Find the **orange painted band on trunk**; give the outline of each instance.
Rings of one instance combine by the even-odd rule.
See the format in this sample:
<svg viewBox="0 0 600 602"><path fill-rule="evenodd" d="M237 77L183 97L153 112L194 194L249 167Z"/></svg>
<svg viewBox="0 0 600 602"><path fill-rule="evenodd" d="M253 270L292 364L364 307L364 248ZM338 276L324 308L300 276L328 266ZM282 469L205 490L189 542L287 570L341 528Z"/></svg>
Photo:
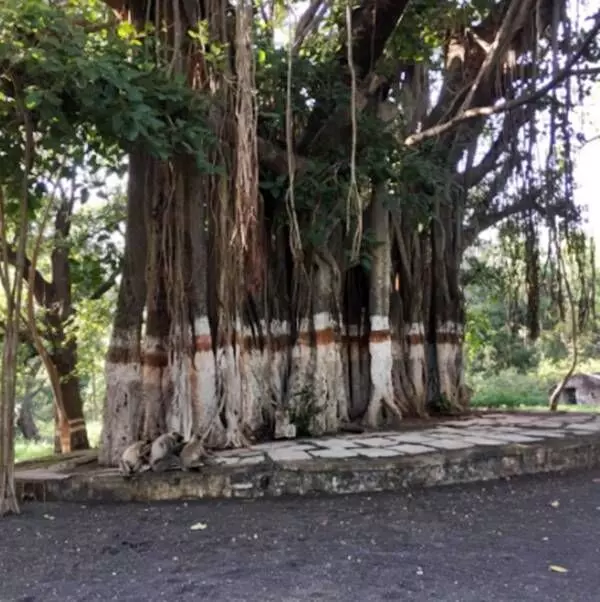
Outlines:
<svg viewBox="0 0 600 602"><path fill-rule="evenodd" d="M106 359L107 362L115 364L123 364L140 363L140 354L138 350L127 347L112 346L108 348Z"/></svg>
<svg viewBox="0 0 600 602"><path fill-rule="evenodd" d="M451 333L447 332L436 332L436 344L451 344L460 345L462 342L462 336L456 333L452 332Z"/></svg>
<svg viewBox="0 0 600 602"><path fill-rule="evenodd" d="M375 330L370 332L369 337L369 343L376 343L385 342L391 339L391 334L389 328L384 330Z"/></svg>
<svg viewBox="0 0 600 602"><path fill-rule="evenodd" d="M299 345L310 346L320 346L335 343L336 339L333 328L327 328L322 330L314 332L314 334L307 332L299 332L296 343Z"/></svg>
<svg viewBox="0 0 600 602"><path fill-rule="evenodd" d="M168 364L168 353L161 351L156 351L152 352L145 352L142 357L142 364L147 366L159 368L166 367Z"/></svg>
<svg viewBox="0 0 600 602"><path fill-rule="evenodd" d="M290 348L292 338L289 334L283 334L267 338L267 346L273 351L279 352Z"/></svg>
<svg viewBox="0 0 600 602"><path fill-rule="evenodd" d="M424 334L422 333L413 333L415 334L410 334L406 335L405 339L408 345L420 345L424 344L425 340Z"/></svg>
<svg viewBox="0 0 600 602"><path fill-rule="evenodd" d="M369 334L350 335L346 334L342 336L342 342L346 345L360 345L358 346L368 345L369 339Z"/></svg>
<svg viewBox="0 0 600 602"><path fill-rule="evenodd" d="M197 335L195 338L195 351L200 352L212 351L212 335Z"/></svg>

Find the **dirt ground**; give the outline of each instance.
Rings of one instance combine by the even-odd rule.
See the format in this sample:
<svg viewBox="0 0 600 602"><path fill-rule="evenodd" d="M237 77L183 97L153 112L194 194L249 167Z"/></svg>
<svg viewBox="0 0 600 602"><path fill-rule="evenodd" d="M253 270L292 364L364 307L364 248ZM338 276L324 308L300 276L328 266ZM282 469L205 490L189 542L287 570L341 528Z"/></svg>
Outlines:
<svg viewBox="0 0 600 602"><path fill-rule="evenodd" d="M8 517L0 521L0 602L209 600L213 602L366 601L478 602L567 601L595 602L600 592L600 537L600 471L521 479L509 482L434 489L410 493L245 501L118 505L24 504L20 516ZM566 568L568 572L555 572L550 565Z"/></svg>

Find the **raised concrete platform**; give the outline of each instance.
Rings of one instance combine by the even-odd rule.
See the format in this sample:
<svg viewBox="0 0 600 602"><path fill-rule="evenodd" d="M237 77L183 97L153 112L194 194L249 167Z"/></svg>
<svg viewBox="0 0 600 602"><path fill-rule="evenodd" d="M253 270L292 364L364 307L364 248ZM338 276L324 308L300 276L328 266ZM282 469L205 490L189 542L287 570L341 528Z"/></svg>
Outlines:
<svg viewBox="0 0 600 602"><path fill-rule="evenodd" d="M388 491L415 487L462 483L536 473L600 466L600 415L572 413L498 413L482 417L446 421L431 428L264 443L246 449L218 452L201 470L192 472L145 473L134 479L124 481L114 469L100 468L89 454L42 467L30 463L17 467L16 479L19 493L24 499L84 501L149 501L218 498L254 498L269 496Z"/></svg>

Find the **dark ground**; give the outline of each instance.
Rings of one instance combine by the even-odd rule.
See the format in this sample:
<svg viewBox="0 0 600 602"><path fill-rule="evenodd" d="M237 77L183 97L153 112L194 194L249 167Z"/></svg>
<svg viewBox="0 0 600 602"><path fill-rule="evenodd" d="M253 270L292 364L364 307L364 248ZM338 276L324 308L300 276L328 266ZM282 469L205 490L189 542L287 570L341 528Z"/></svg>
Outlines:
<svg viewBox="0 0 600 602"><path fill-rule="evenodd" d="M17 600L33 602L110 600L129 601L191 600L216 602L367 601L521 602L525 601L600 602L600 470L563 476L524 478L493 484L443 488L400 494L253 501L115 505L24 504L22 516L0 519L0 602ZM550 564L568 568L568 573L551 572ZM190 530L192 524L205 523L206 529Z"/></svg>

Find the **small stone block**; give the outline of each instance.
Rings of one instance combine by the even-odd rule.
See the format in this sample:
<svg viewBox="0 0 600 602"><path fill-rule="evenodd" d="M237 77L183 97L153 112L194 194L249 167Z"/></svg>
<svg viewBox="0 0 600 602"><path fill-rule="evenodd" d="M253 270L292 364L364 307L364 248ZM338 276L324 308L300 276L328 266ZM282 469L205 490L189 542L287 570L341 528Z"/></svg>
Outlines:
<svg viewBox="0 0 600 602"><path fill-rule="evenodd" d="M486 446L495 446L506 445L508 441L502 441L498 439L493 439L485 437L480 437L468 435L465 434L461 439L464 441L473 445Z"/></svg>
<svg viewBox="0 0 600 602"><path fill-rule="evenodd" d="M529 436L537 438L561 438L565 436L564 432L560 430L551 430L533 429L531 430L524 430L519 433L522 435Z"/></svg>
<svg viewBox="0 0 600 602"><path fill-rule="evenodd" d="M393 445L394 441L390 439L381 437L371 437L369 438L358 439L354 440L363 445L370 447L383 447Z"/></svg>
<svg viewBox="0 0 600 602"><path fill-rule="evenodd" d="M259 464L265 461L265 456L262 454L258 456L251 456L241 457L238 462L238 465L242 466L246 466Z"/></svg>
<svg viewBox="0 0 600 602"><path fill-rule="evenodd" d="M415 444L402 444L387 448L389 449L401 452L403 454L407 454L414 455L418 454L431 453L437 451L433 448Z"/></svg>
<svg viewBox="0 0 600 602"><path fill-rule="evenodd" d="M314 451L310 452L313 457L332 459L336 459L356 457L358 454L358 450L353 448L341 448L337 449L331 448L333 449L315 449Z"/></svg>
<svg viewBox="0 0 600 602"><path fill-rule="evenodd" d="M523 432L505 432L491 429L489 430L484 430L473 432L472 436L469 432L468 436L480 437L494 439L509 443L527 443L539 441L542 437L535 437L524 435Z"/></svg>
<svg viewBox="0 0 600 602"><path fill-rule="evenodd" d="M15 470L15 479L26 479L32 481L59 481L67 479L72 476L69 474L55 472L51 470L40 468L17 470Z"/></svg>
<svg viewBox="0 0 600 602"><path fill-rule="evenodd" d="M472 445L464 440L460 440L458 437L454 439L450 438L434 438L432 437L428 445L438 449L454 450L455 449L465 449L471 447Z"/></svg>
<svg viewBox="0 0 600 602"><path fill-rule="evenodd" d="M267 451L268 455L273 461L278 462L290 462L310 460L311 456L305 451L296 451L284 448Z"/></svg>
<svg viewBox="0 0 600 602"><path fill-rule="evenodd" d="M369 457L370 458L389 457L401 455L401 453L397 450L389 448L367 448L365 449L360 449L358 453L361 456Z"/></svg>
<svg viewBox="0 0 600 602"><path fill-rule="evenodd" d="M588 433L591 433L600 431L600 423L596 422L590 422L592 423L571 424L566 427L569 431L576 431Z"/></svg>
<svg viewBox="0 0 600 602"><path fill-rule="evenodd" d="M396 445L403 443L417 444L422 445L429 445L429 442L436 439L434 432L430 431L428 434L412 433L408 433L394 436L389 438L394 442L395 446Z"/></svg>
<svg viewBox="0 0 600 602"><path fill-rule="evenodd" d="M353 448L358 446L358 443L356 439L344 438L330 438L332 439L315 440L314 442L315 446L310 447L313 449L317 446L322 447L329 449L335 448L336 449L340 449Z"/></svg>

